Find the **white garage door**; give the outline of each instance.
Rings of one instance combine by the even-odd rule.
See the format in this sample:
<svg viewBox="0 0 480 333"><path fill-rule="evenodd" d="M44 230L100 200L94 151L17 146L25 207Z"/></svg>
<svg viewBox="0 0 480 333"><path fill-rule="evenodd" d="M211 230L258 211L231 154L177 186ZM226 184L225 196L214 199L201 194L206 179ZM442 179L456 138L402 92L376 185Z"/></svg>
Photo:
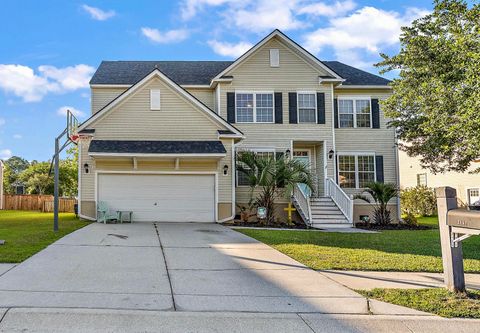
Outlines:
<svg viewBox="0 0 480 333"><path fill-rule="evenodd" d="M98 174L98 200L107 202L111 211L122 210L128 210L133 211L133 221L184 222L214 222L215 200L215 179L213 175L156 175L122 174Z"/></svg>

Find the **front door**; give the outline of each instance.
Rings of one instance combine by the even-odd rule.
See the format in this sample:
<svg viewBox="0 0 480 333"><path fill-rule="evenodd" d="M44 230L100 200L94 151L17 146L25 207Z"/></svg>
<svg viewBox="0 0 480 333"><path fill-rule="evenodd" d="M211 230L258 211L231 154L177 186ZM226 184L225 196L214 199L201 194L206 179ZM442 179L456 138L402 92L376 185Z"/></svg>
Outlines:
<svg viewBox="0 0 480 333"><path fill-rule="evenodd" d="M468 201L469 205L473 205L480 200L480 189L478 188L471 188L467 190L468 194Z"/></svg>
<svg viewBox="0 0 480 333"><path fill-rule="evenodd" d="M306 165L311 169L312 169L311 156L311 150L309 149L297 149L299 150L294 150L293 154L293 158L302 162ZM300 184L300 187L304 193L304 194L309 196L311 195L311 191L306 184Z"/></svg>

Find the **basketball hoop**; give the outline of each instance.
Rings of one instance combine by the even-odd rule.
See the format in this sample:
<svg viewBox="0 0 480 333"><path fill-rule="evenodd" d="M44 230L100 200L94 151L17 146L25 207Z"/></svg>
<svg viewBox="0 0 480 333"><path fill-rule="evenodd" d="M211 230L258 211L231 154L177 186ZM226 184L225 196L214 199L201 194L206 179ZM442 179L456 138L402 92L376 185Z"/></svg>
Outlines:
<svg viewBox="0 0 480 333"><path fill-rule="evenodd" d="M67 110L67 127L66 125L67 132L67 136L68 140L69 140L75 144L77 144L80 137L78 133L78 121L77 119L70 110Z"/></svg>

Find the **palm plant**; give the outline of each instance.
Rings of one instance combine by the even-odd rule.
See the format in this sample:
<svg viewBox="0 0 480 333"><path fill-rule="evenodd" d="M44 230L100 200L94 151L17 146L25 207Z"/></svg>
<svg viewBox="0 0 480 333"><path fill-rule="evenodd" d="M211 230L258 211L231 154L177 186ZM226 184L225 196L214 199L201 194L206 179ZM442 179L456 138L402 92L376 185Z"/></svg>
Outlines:
<svg viewBox="0 0 480 333"><path fill-rule="evenodd" d="M392 222L391 213L387 206L389 201L394 198L398 195L398 190L395 184L387 183L376 182L372 182L367 184L364 190L361 194L354 196L354 199L359 199L367 202L374 205L374 216L373 218L374 222L380 225L386 225ZM369 196L365 195L368 194Z"/></svg>
<svg viewBox="0 0 480 333"><path fill-rule="evenodd" d="M267 210L266 224L273 224L275 220L274 207L275 200L282 195L290 196L296 183L303 183L311 189L313 188L313 179L312 174L308 165L301 161L287 158L282 155L276 158L272 157L259 155L254 152L247 151L237 153L237 171L244 175L248 181L250 189L250 195L252 198L256 190L260 190L257 196L254 200L257 207L265 207Z"/></svg>

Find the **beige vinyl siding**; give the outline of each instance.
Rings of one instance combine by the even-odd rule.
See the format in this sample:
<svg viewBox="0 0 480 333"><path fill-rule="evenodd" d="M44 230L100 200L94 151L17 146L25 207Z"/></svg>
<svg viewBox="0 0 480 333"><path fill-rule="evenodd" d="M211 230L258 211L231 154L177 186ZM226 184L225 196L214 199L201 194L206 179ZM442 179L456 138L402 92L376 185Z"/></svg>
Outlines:
<svg viewBox="0 0 480 333"><path fill-rule="evenodd" d="M232 174L234 174L234 168L232 165L232 149L233 139L224 139L221 140L227 151L226 156L218 161L218 181L219 185L218 198L219 203L225 202L232 203ZM223 168L226 164L228 167L228 175L224 176L223 172Z"/></svg>
<svg viewBox="0 0 480 333"><path fill-rule="evenodd" d="M479 167L479 163L473 163L470 169L463 173L457 172L450 172L433 174L426 169L423 169L420 164L419 159L415 157L409 157L405 152L401 151L399 152L400 168L400 182L401 188L415 187L417 184L417 174L427 174L427 186L433 188L447 186L454 187L457 191L457 196L464 205L468 203L467 190L471 188L480 188L480 174L476 173L469 173Z"/></svg>
<svg viewBox="0 0 480 333"><path fill-rule="evenodd" d="M95 194L94 190L95 184L95 161L88 154L88 150L90 143L90 139L80 139L79 143L80 161L80 177L79 181L81 201L95 201ZM84 167L85 163L89 165L89 173L86 173ZM82 214L83 212L83 206L82 208Z"/></svg>
<svg viewBox="0 0 480 333"><path fill-rule="evenodd" d="M396 173L395 146L394 129L386 127L388 120L385 117L380 105L380 129L368 128L335 128L336 153L355 152L364 152L373 153L383 156L384 168L384 180L388 183L396 183ZM363 96L381 100L387 98L390 92L383 90L355 90L337 89L335 92L335 98L339 97L354 96ZM360 190L348 189L344 191L349 194L356 194Z"/></svg>
<svg viewBox="0 0 480 333"><path fill-rule="evenodd" d="M215 94L213 89L195 88L186 88L187 91L195 97L212 110L214 110L215 106L214 104L215 102Z"/></svg>
<svg viewBox="0 0 480 333"><path fill-rule="evenodd" d="M169 87L158 78L153 78L131 96L126 99L113 110L97 120L90 126L96 129L95 139L152 140L218 140L217 130L224 128L215 122L206 114ZM150 89L161 89L160 110L150 110Z"/></svg>
<svg viewBox="0 0 480 333"><path fill-rule="evenodd" d="M234 125L244 133L246 138L240 143L239 148L268 148L283 152L287 149L291 149L292 140L298 142L308 142L312 144L320 144L325 140L328 151L333 148L332 137L332 105L331 84L320 85L317 81L320 75L328 75L325 71L307 62L296 53L276 38L274 38L257 51L248 59L225 75L232 75L234 80L230 83L220 83L220 115L226 119L226 92L244 91L255 92L282 92L283 124L268 124L254 123L248 124L238 123ZM326 124L289 124L289 113L288 92L300 92L298 91L325 92ZM279 49L280 67L270 67L269 52L271 48ZM237 187L237 201L243 203L248 202L250 196L248 187ZM328 175L333 178L333 165L329 163ZM282 198L281 202L287 202L288 198Z"/></svg>
<svg viewBox="0 0 480 333"><path fill-rule="evenodd" d="M97 112L117 97L121 94L127 89L126 87L104 88L95 87L91 89L91 104L92 114Z"/></svg>
<svg viewBox="0 0 480 333"><path fill-rule="evenodd" d="M94 139L99 140L218 140L218 129L226 129L213 120L205 112L157 78L153 78L142 87L88 127L95 129ZM137 171L187 171L196 172L213 171L218 173L218 203L232 203L232 139L226 139L222 141L227 151L226 157L219 160L211 159L180 158L179 168L175 169L175 159L166 160L137 158ZM113 158L109 159L101 158L93 159L88 154L89 139L82 139L80 143L81 157L80 165L89 164L90 173L85 174L82 166L81 183L81 202L91 202L95 200L95 174L97 170L118 171L134 171L133 160L125 158ZM161 93L160 110L150 110L150 89L160 89ZM223 165L229 165L229 175L223 176Z"/></svg>

